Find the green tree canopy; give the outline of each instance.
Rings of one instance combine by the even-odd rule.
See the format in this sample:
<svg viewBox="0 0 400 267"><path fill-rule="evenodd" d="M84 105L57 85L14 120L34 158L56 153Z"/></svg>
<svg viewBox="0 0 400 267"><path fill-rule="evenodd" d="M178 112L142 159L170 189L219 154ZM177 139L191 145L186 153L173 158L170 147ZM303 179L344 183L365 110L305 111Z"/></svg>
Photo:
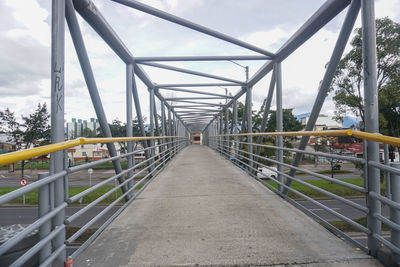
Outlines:
<svg viewBox="0 0 400 267"><path fill-rule="evenodd" d="M388 134L394 136L399 136L400 120L399 105L400 107L400 85L399 81L400 71L400 24L392 21L388 18L376 19L377 67L377 83L379 98L379 114L381 133ZM363 127L365 119L364 110L363 89L362 40L362 31L359 27L356 31L356 35L351 42L352 49L348 52L340 62L333 81L331 89L334 91L334 100L336 107L335 116L336 120L341 121L344 115L350 112L361 118Z"/></svg>

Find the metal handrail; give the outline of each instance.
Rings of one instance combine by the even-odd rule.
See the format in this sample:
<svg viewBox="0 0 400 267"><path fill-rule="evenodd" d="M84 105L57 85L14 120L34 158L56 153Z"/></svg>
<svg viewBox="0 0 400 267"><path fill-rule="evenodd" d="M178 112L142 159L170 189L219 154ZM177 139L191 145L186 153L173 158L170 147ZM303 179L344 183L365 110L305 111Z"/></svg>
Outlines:
<svg viewBox="0 0 400 267"><path fill-rule="evenodd" d="M29 225L22 231L18 233L0 246L0 255L5 253L33 231L39 228L40 236L40 241L34 246L26 251L25 254L18 258L11 266L19 266L24 263L44 248L55 236L60 234L64 231L66 226L75 219L83 214L110 195L125 186L129 187L122 195L118 197L101 212L87 222L73 235L60 246L54 247L52 252L42 259L40 263L43 264L52 262L56 256L66 249L66 245L70 244L92 225L107 213L111 208L124 199L129 198L122 206L119 206L117 211L113 216L100 226L98 230L94 233L94 237L90 238L82 245L83 247L74 252L72 256L76 258L83 249L88 246L101 231L130 203L135 199L140 192L145 188L176 154L189 144L187 137L173 136L162 136L160 137L107 138L82 138L75 140L58 143L43 147L11 153L3 156L2 159L8 161L18 158L29 158L38 153L49 153L61 150L80 144L132 141L152 140L159 139L168 139L168 141L142 149L105 159L80 165L75 167L66 168L60 172L50 175L21 188L15 190L4 195L0 196L0 205L7 203L13 199L36 189L40 189L51 186L53 182L59 179L64 179L65 187L69 186L68 179L64 178L69 174L103 163L126 157L132 156L136 153L143 151L150 151L150 157L103 181L90 187L78 194L71 197L66 196L65 200L58 206L50 209L47 213L43 214L33 223ZM88 194L114 180L129 175L123 181L93 201L64 220L63 224L59 227L47 232L41 232L41 226L49 222L70 204L80 198ZM148 173L133 185L133 180L146 171ZM129 173L137 168L141 168L139 172L132 174ZM160 147L160 153L155 153L156 147ZM136 190L140 185L144 185L140 190ZM140 167L147 165L144 169Z"/></svg>
<svg viewBox="0 0 400 267"><path fill-rule="evenodd" d="M387 136L379 134L348 130L322 131L275 132L228 134L216 134L219 130L214 128L214 135L206 134L206 144L220 153L241 169L298 208L322 224L360 249L372 254L371 248L364 248L362 244L317 215L307 208L287 195L284 190L290 191L302 198L309 201L322 209L361 231L370 239L371 238L390 249L394 258L400 259L400 237L398 233L400 226L400 164L391 165L386 159L385 164L366 158L357 158L348 156L289 148L281 146L266 145L253 142L251 137L259 136L350 136L364 140L364 152L368 147L365 141L382 143L396 146L400 146L400 138ZM259 150L254 154L253 147L273 149L277 151L285 151L343 160L364 164L364 188L342 181L293 165L284 163L282 158L272 159L258 154ZM290 183L284 181L283 178L294 181L358 210L367 215L369 219L366 227L312 198L290 187ZM366 194L367 201L364 206L344 197L338 196L328 191L294 177L295 171L300 171ZM379 191L370 190L367 177L372 168L385 171L386 187L386 195L382 195ZM262 172L257 168L257 164L277 173L275 177L268 177L279 186L277 188L256 176ZM390 217L385 217L381 212L377 212L367 203L373 199L390 207ZM374 228L377 223L383 223L391 229L390 239L385 238ZM278 165L278 170L272 168L258 160L264 160ZM247 137L247 142L239 141L238 137ZM284 172L283 168L292 170L289 174ZM244 150L243 145L247 145L248 149ZM373 227L370 220L375 220ZM386 144L384 150L389 149Z"/></svg>
<svg viewBox="0 0 400 267"><path fill-rule="evenodd" d="M226 137L245 136L243 137L250 136L254 137L257 136L333 136L351 136L362 139L366 140L379 142L396 146L400 146L400 138L395 137L387 136L377 133L370 133L359 131L354 131L350 129L345 130L337 130L315 131L295 131L289 132L271 132L249 133L231 134L227 134L215 135L217 136Z"/></svg>
<svg viewBox="0 0 400 267"><path fill-rule="evenodd" d="M73 140L66 141L52 144L24 150L2 154L0 156L0 165L9 164L18 161L29 159L35 157L70 148L80 145L87 144L107 143L118 142L138 141L151 140L161 139L180 138L187 138L182 136L159 136L155 137L123 137L101 138L80 138Z"/></svg>

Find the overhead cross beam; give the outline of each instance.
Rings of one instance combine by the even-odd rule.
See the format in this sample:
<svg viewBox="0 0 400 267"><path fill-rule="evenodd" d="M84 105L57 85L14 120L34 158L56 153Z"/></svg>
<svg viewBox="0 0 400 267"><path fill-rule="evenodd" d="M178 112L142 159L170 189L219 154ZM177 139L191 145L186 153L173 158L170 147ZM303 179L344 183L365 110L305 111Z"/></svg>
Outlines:
<svg viewBox="0 0 400 267"><path fill-rule="evenodd" d="M266 60L270 59L270 57L262 56L172 56L170 57L137 57L135 58L135 62L140 63L148 62L163 61L221 61L242 60Z"/></svg>
<svg viewBox="0 0 400 267"><path fill-rule="evenodd" d="M245 83L240 81L215 75L210 74L191 70L186 69L167 65L156 63L143 62L139 64L169 70L193 75L203 77L219 80L229 82L235 83L239 85L244 85Z"/></svg>
<svg viewBox="0 0 400 267"><path fill-rule="evenodd" d="M275 56L274 53L265 50L250 44L227 35L205 27L187 20L178 17L163 11L157 9L137 1L131 0L113 0L113 1L130 7L152 15L163 19L180 25L203 33L217 38L237 45L242 47L253 51L270 57L271 58Z"/></svg>
<svg viewBox="0 0 400 267"><path fill-rule="evenodd" d="M232 98L232 96L219 94L207 92L199 91L194 90L184 89L169 87L158 87L158 89L174 91L181 92L191 93L196 94L206 95L213 96L217 96L223 98Z"/></svg>

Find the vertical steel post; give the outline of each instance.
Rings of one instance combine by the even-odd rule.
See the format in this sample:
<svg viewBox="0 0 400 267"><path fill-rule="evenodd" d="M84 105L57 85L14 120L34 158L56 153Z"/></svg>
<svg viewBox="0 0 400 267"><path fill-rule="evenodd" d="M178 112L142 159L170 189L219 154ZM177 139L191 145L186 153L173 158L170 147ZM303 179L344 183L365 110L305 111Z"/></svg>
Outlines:
<svg viewBox="0 0 400 267"><path fill-rule="evenodd" d="M154 113L155 130L155 135L158 136L160 135L160 131L158 119L157 108L156 101L155 97L153 97Z"/></svg>
<svg viewBox="0 0 400 267"><path fill-rule="evenodd" d="M59 1L53 0L52 4L51 51L51 143L56 143L65 141L64 128L64 99L65 95L64 76L65 39L65 1ZM50 175L63 171L64 165L64 155L63 151L58 151L50 154ZM64 191L65 191L63 178L60 178L54 181L54 204L56 208L64 202ZM65 237L65 230L62 230L52 241L53 251L64 245ZM65 216L65 210L62 210L52 218L53 228L59 227L64 224ZM66 258L66 251L64 250L56 259L57 264L63 264Z"/></svg>
<svg viewBox="0 0 400 267"><path fill-rule="evenodd" d="M72 2L72 0L66 0L66 17L70 32L74 45L89 92L93 106L99 122L102 132L105 137L112 137L111 133L98 91L91 66L81 33ZM117 156L117 152L114 143L107 143L107 147L111 157ZM116 173L122 172L122 170L119 159L113 161L113 166ZM121 189L123 193L127 191L127 187L125 184ZM125 178L121 177L118 179L119 183L123 183ZM129 200L129 196L125 196L125 200Z"/></svg>
<svg viewBox="0 0 400 267"><path fill-rule="evenodd" d="M363 68L364 83L365 113L365 131L371 133L379 133L379 123L377 82L376 57L376 36L375 21L374 0L362 0L361 8L362 20L362 34ZM376 257L380 244L373 236L373 234L381 234L381 222L372 215L375 213L381 214L381 206L380 201L375 198L371 197L367 194L367 202L370 212L367 216L367 223L368 227L371 232L368 236L368 246L372 255ZM380 195L380 183L379 170L372 166L368 166L368 188L369 192L374 192ZM367 141L367 157L368 161L372 161L379 162L379 144L373 141Z"/></svg>
<svg viewBox="0 0 400 267"><path fill-rule="evenodd" d="M225 117L224 134L227 135L228 133L228 124L229 114L229 110L227 106L225 108ZM226 151L228 159L230 154L229 137L227 136L223 139L225 139L224 145L226 146Z"/></svg>
<svg viewBox="0 0 400 267"><path fill-rule="evenodd" d="M165 101L163 100L162 99L160 107L161 109L161 134L163 137L166 136L166 130L165 107ZM160 148L162 152L166 150L166 148L164 146L165 142L166 144L166 139L163 139L159 141L164 145L160 147Z"/></svg>
<svg viewBox="0 0 400 267"><path fill-rule="evenodd" d="M176 136L177 136L176 125L176 116L174 112L172 114L172 126L173 124L172 128L173 136ZM177 154L176 153L176 138L174 137L173 140L173 155Z"/></svg>
<svg viewBox="0 0 400 267"><path fill-rule="evenodd" d="M220 115L219 119L220 118L219 122L220 124L219 131L219 136L220 134L219 138L220 148L220 152L223 156L223 137L221 136L223 133L223 113L221 110Z"/></svg>
<svg viewBox="0 0 400 267"><path fill-rule="evenodd" d="M132 102L133 98L132 91L132 83L133 69L133 65L131 64L127 64L126 67L126 121L127 119L126 128L126 136L128 137L132 137L133 135L133 124L132 120L133 120L132 116L133 112ZM127 167L131 169L134 165L134 156L132 155L127 157ZM128 141L127 144L127 153L129 153L133 152L133 141ZM132 177L134 173L133 171L129 171L128 174L128 178ZM128 182L128 188L132 188L133 184L133 181L129 181L131 182Z"/></svg>
<svg viewBox="0 0 400 267"><path fill-rule="evenodd" d="M282 78L281 63L277 61L274 65L274 69L276 84L276 119L276 131L278 132L282 132L283 130L283 122L282 99ZM278 162L283 163L283 151L284 150L278 149L276 151L276 158ZM278 148L282 148L283 146L283 137L281 136L276 136L276 145ZM278 163L277 170L282 173L282 165ZM277 177L280 182L282 182L283 178L281 174L278 173ZM278 185L278 190L282 192L282 186Z"/></svg>
<svg viewBox="0 0 400 267"><path fill-rule="evenodd" d="M272 74L269 87L268 94L265 103L264 108L262 121L261 123L260 132L264 132L266 126L269 113L272 101L275 85L275 71L273 71ZM258 155L260 154L261 148L262 147L258 146L257 145L255 155L259 156ZM258 145L262 143L263 137L261 136L260 135L257 139L257 143ZM258 158L255 159L258 160Z"/></svg>
<svg viewBox="0 0 400 267"><path fill-rule="evenodd" d="M168 108L168 135L171 136L172 136L172 125L171 112L171 108ZM171 153L172 144L171 141L172 143L172 138L169 138L169 143L168 145L169 149L169 153Z"/></svg>
<svg viewBox="0 0 400 267"><path fill-rule="evenodd" d="M237 124L238 118L237 101L238 100L234 100L233 103L233 121L232 125L233 129L233 134L238 134ZM234 157L236 161L238 158L238 136L234 136Z"/></svg>
<svg viewBox="0 0 400 267"><path fill-rule="evenodd" d="M149 97L150 121L150 137L154 137L154 113L155 105L154 107L155 102L154 97L155 99L154 88L155 87L150 87L152 88L148 88L149 92ZM153 157L155 156L154 143L154 139L150 140L151 154L150 156ZM154 160L152 160L151 159L150 164L153 164L154 162ZM149 169L153 170L154 169L154 165Z"/></svg>
<svg viewBox="0 0 400 267"><path fill-rule="evenodd" d="M335 72L347 43L357 17L358 13L360 9L360 0L353 0L349 7L344 21L326 70L322 81L320 84L317 96L312 109L309 119L305 128L305 131L312 131L314 127L319 115L332 82ZM309 140L309 136L303 136L301 139L298 150L304 150L306 147ZM302 159L303 153L297 152L292 165L296 167L298 166ZM296 169L291 169L289 173L290 176L294 177L296 173ZM291 185L292 181L291 179L287 179L286 183L287 187ZM288 193L288 189L284 188L281 192L286 195Z"/></svg>
<svg viewBox="0 0 400 267"><path fill-rule="evenodd" d="M247 133L252 133L252 87L247 87L246 99L247 105ZM253 160L253 151L252 136L249 135L247 138L248 142L248 148L249 156L248 154L249 160L249 166L257 168L254 163ZM249 172L253 173L254 171L251 169L249 169Z"/></svg>
<svg viewBox="0 0 400 267"><path fill-rule="evenodd" d="M51 185L47 184L42 186L38 189L38 214L40 218L44 216L51 211L50 200L50 186ZM40 251L39 256L39 264L43 263L51 254L51 243L47 243ZM39 228L39 238L40 240L46 237L51 231L51 220L42 224ZM48 177L49 173L38 173L38 180Z"/></svg>
<svg viewBox="0 0 400 267"><path fill-rule="evenodd" d="M386 198L387 196L390 200L391 198L391 189L390 174L388 171L384 171L386 183ZM388 144L384 144L384 161L385 165L389 165L389 146Z"/></svg>
<svg viewBox="0 0 400 267"><path fill-rule="evenodd" d="M141 132L142 137L146 137L146 133L144 125L142 113L141 111L140 100L138 96L138 93L135 75L133 72L132 79L132 88L133 98L135 106L136 115L138 120L138 122ZM143 142L142 140L143 147L146 148L148 147L148 143L145 139ZM150 158L150 154L148 150L146 150L145 153L146 159L148 159Z"/></svg>
<svg viewBox="0 0 400 267"><path fill-rule="evenodd" d="M247 95L246 95L244 107L242 116L241 129L241 133L245 133L246 126L247 112ZM243 144L242 143L239 144L239 149L241 150L243 148ZM239 140L240 142L244 141L243 140L243 137L241 136L240 135Z"/></svg>
<svg viewBox="0 0 400 267"><path fill-rule="evenodd" d="M391 178L390 180L392 191L392 200L397 203L400 203L400 176L393 173L390 174ZM399 226L400 222L400 211L395 208L391 207L390 208L390 220ZM400 247L400 232L392 228L391 231L391 241L396 247ZM394 263L399 263L400 261L400 257L397 253L392 253L392 259ZM393 163L393 161L390 165L395 168L400 169L400 163Z"/></svg>

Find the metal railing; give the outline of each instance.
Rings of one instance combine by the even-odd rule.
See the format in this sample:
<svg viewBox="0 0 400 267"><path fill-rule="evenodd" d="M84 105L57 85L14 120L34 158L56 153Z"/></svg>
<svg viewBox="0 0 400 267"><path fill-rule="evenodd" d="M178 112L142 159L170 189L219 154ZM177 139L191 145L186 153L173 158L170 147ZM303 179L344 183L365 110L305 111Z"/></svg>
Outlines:
<svg viewBox="0 0 400 267"><path fill-rule="evenodd" d="M0 245L0 257L6 253L29 235L38 230L39 241L13 262L10 266L21 266L37 254L38 262L33 265L50 266L52 262L84 233L118 204L117 210L88 237L69 257L73 260L121 213L156 176L168 163L173 157L189 144L187 138L175 136L167 136L163 137L142 137L120 138L82 138L32 149L10 153L0 156L0 165L8 164L17 161L62 150L79 145L114 142L143 141L147 140L158 141L155 145L128 153L70 167L66 165L63 171L52 174L39 174L38 180L4 195L0 196L0 205L6 204L18 197L38 189L38 202L39 210L38 219L27 226L21 231ZM148 152L149 157L130 166L121 172L104 179L81 192L71 196L68 191L70 184L67 175L105 163L130 157L143 152ZM103 210L90 219L85 219L86 221L79 229L66 240L65 228L77 219L81 219L91 209L121 189L122 194L113 201L105 206ZM69 206L112 182L116 185L68 217L65 216L65 209ZM58 180L62 180L64 184L64 201L61 205L55 206L54 201L54 182ZM54 246L53 238L61 235L64 241L61 246ZM54 225L53 219L60 214L64 216L62 225Z"/></svg>
<svg viewBox="0 0 400 267"><path fill-rule="evenodd" d="M262 183L270 189L319 222L331 231L348 241L361 250L372 255L378 255L377 251L371 251L375 248L387 247L390 251L392 262L399 262L400 258L400 162L390 163L387 158L384 163L368 160L365 153L368 148L367 141L375 141L384 144L384 149L387 155L388 144L400 147L400 138L349 130L340 130L338 131L325 131L313 132L309 131L289 132L228 134L209 136L205 143ZM252 152L252 146L279 151L322 157L332 160L338 160L362 165L363 173L363 186L357 185L319 173L306 168L285 163L282 157L281 161ZM260 144L252 139L256 136L272 137L283 136L324 136L329 137L336 136L352 136L363 140L364 144L363 158L315 151L308 151L291 148ZM331 199L336 200L367 216L367 225L365 226L334 209L325 205L317 198L313 198L291 187L288 181L295 182ZM324 180L355 191L360 195L365 195L365 204L361 205L350 198L338 195L291 175L291 171L303 173L319 179ZM301 203L297 198L303 199L350 225L365 235L368 239L368 247L364 245L333 225L327 220L318 215L312 210ZM371 166L383 171L384 175L380 177L371 177L375 179L384 179L386 183L386 194L381 194L381 190L371 190L368 182L370 177L368 170ZM379 208L373 212L370 206L373 201L378 201L379 207L386 204L389 208L389 217L385 217ZM382 223L390 228L389 238L384 238L381 229ZM268 177L262 173L263 167L277 174ZM238 137L247 137L246 141L241 141ZM286 194L284 190L292 192L293 196ZM277 168L270 167L275 164Z"/></svg>

